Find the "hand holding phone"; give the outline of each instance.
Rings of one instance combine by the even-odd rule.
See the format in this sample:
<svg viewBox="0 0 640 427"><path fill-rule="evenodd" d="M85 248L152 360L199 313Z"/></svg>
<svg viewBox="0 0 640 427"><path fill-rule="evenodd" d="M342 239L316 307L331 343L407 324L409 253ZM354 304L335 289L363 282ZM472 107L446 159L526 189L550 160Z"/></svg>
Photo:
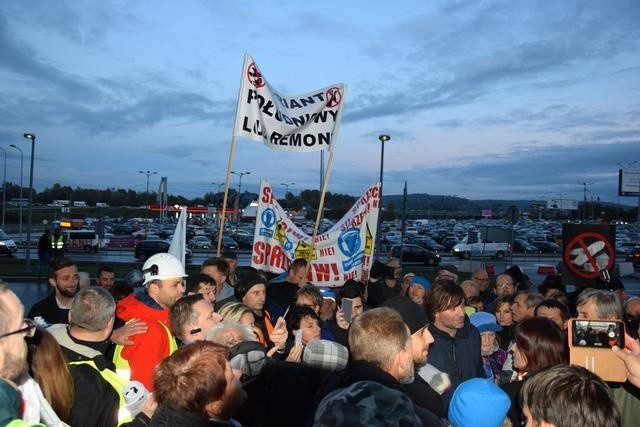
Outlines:
<svg viewBox="0 0 640 427"><path fill-rule="evenodd" d="M354 300L350 298L342 298L342 308L344 319L347 323L351 323L352 319L353 306Z"/></svg>
<svg viewBox="0 0 640 427"><path fill-rule="evenodd" d="M593 372L606 381L617 382L625 382L627 378L624 362L618 358L611 349L614 346L625 349L624 324L619 321L606 321L575 319L569 319L569 352L571 364L581 366Z"/></svg>
<svg viewBox="0 0 640 427"><path fill-rule="evenodd" d="M300 329L294 331L294 339L295 345L297 345L302 344L302 330Z"/></svg>

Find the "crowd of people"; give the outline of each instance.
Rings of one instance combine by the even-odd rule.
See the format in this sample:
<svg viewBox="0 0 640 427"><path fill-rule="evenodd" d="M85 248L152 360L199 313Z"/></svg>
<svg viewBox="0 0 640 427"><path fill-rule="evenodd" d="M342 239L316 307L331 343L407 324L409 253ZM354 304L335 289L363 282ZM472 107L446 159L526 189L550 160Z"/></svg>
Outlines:
<svg viewBox="0 0 640 427"><path fill-rule="evenodd" d="M294 259L285 273L274 278L247 267L239 268L234 252L225 252L219 257L205 260L198 274L187 275L181 261L166 252L149 257L140 272L127 274L125 282L116 280L113 268L100 266L92 283L86 283L72 259L60 255L49 263L48 280L53 293L32 306L25 319L23 305L6 283L0 281L0 425L31 426L373 426L632 426L640 419L640 345L637 340L640 298L626 296L619 278L599 283L597 287L567 294L559 276L550 276L536 288L516 265L494 278L481 268L460 283L456 268L442 268L433 280L411 273L402 276L399 261L375 262L362 281L350 279L341 288L321 289L307 282L308 268L306 259ZM586 368L569 365L568 323L570 318L625 322L627 334L624 347L608 350L626 365L626 382L606 382Z"/></svg>

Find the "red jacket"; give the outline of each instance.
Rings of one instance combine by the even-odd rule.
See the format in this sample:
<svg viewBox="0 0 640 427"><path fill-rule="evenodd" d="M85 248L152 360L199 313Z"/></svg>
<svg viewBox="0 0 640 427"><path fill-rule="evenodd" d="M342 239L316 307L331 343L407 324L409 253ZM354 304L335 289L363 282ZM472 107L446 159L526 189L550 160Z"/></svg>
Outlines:
<svg viewBox="0 0 640 427"><path fill-rule="evenodd" d="M149 330L144 334L133 335L129 338L134 344L121 347L121 357L128 362L130 369L130 379L139 381L144 384L149 391L153 391L153 377L154 369L161 361L172 353L176 349L175 340L171 333L168 318L169 310L160 308L158 304L146 294L131 294L117 303L116 316L126 322L135 319L145 320ZM119 353L116 349L116 358Z"/></svg>

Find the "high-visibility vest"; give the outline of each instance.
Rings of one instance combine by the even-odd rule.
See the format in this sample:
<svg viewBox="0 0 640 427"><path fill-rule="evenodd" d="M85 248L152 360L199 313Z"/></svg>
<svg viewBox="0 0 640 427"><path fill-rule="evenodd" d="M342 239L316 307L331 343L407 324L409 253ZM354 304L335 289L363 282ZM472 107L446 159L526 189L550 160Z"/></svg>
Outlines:
<svg viewBox="0 0 640 427"><path fill-rule="evenodd" d="M45 427L45 425L40 423L32 423L25 421L21 419L15 419L4 426L7 427Z"/></svg>
<svg viewBox="0 0 640 427"><path fill-rule="evenodd" d="M122 356L122 351L125 346L117 345L114 352L113 361L115 365L116 369L116 373L123 379L129 381L131 378L131 368L128 360ZM169 355L173 354L178 348L177 342L174 337L170 330L165 324L160 321L157 321L164 329L167 334L169 343Z"/></svg>
<svg viewBox="0 0 640 427"><path fill-rule="evenodd" d="M54 250L62 250L64 247L64 239L63 235L61 235L55 236L55 235L51 237L51 248Z"/></svg>
<svg viewBox="0 0 640 427"><path fill-rule="evenodd" d="M109 383L117 393L119 399L118 426L132 421L133 419L130 412L126 409L126 403L123 392L125 386L127 385L128 381L120 377L117 373L107 369L100 370L92 360L83 361L69 362L69 365L81 365L83 364L88 365L97 371L103 379Z"/></svg>

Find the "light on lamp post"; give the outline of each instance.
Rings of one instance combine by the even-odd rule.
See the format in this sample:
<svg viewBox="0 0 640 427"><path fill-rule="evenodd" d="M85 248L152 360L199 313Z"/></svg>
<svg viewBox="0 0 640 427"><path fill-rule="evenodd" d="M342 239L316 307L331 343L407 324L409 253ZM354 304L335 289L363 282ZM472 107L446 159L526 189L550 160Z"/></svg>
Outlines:
<svg viewBox="0 0 640 427"><path fill-rule="evenodd" d="M23 214L23 151L19 147L14 144L9 145L14 148L20 152L20 188L19 219L19 235L21 242L23 238L22 234Z"/></svg>
<svg viewBox="0 0 640 427"><path fill-rule="evenodd" d="M146 171L139 171L140 174L146 175L146 196L149 197L149 183L150 175L154 175L159 173L157 172L152 172L148 170Z"/></svg>
<svg viewBox="0 0 640 427"><path fill-rule="evenodd" d="M28 213L27 236L26 258L26 262L25 271L30 273L30 255L31 241L32 219L33 191L34 158L34 154L36 135L32 133L24 133L23 137L31 141L30 171L29 186L29 198Z"/></svg>
<svg viewBox="0 0 640 427"><path fill-rule="evenodd" d="M380 255L381 230L382 210L383 181L384 161L384 143L392 138L390 136L385 134L381 134L378 138L381 143L380 173L379 182L380 180L380 210L378 216L378 221L376 235L377 244L376 245L376 259L379 259Z"/></svg>

